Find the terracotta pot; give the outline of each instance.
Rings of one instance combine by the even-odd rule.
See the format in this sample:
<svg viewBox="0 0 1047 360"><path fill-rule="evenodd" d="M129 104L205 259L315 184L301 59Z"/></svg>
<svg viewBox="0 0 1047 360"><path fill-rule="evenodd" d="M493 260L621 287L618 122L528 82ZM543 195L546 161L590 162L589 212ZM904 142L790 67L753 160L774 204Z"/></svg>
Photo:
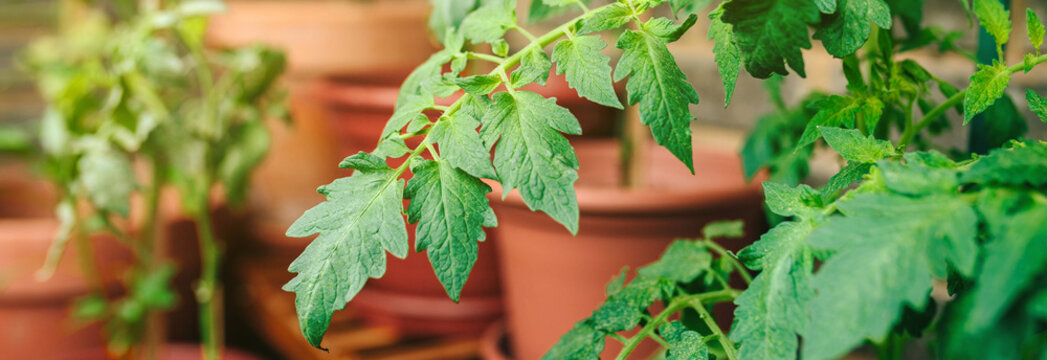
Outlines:
<svg viewBox="0 0 1047 360"><path fill-rule="evenodd" d="M481 357L485 360L510 360L509 352L510 354L509 343L504 322L499 322L486 329L481 339Z"/></svg>
<svg viewBox="0 0 1047 360"><path fill-rule="evenodd" d="M748 183L744 181L740 160L733 151L697 148L694 155L696 175L692 176L681 163L662 148L647 151L646 187L638 189L618 188L618 148L613 141L577 141L575 145L581 166L577 194L581 214L578 235L574 237L561 225L542 213L529 210L515 190L503 201L495 200L502 195L499 187L490 196L499 221L499 253L505 289L509 331L516 359L527 360L538 359L576 322L589 316L605 298L605 284L625 266L635 269L657 259L671 241L677 238L696 238L705 223L717 220L742 219L746 221L746 240L722 244L729 248L739 249L757 237L765 226L759 182ZM612 341L608 343L603 357L616 355L622 345Z"/></svg>
<svg viewBox="0 0 1047 360"><path fill-rule="evenodd" d="M342 1L307 0L303 1L240 1L227 1L229 9L226 13L213 17L208 30L208 43L214 46L238 46L262 43L282 49L287 53L290 73L300 75L329 74L333 73L359 75L391 72L404 72L423 62L438 49L428 33L427 20L431 7L426 0Z"/></svg>
<svg viewBox="0 0 1047 360"><path fill-rule="evenodd" d="M87 283L83 278L78 262L78 249L71 243L53 277L40 283L34 275L43 265L53 238L58 229L58 220L46 218L25 218L20 219L0 219L0 248L5 249L0 255L0 320L0 354L14 358L47 358L72 349L81 349L101 346L104 342L100 328L97 324L86 325L74 319L71 312L71 305L76 299L92 293ZM118 294L120 286L113 276L123 271L129 262L130 254L117 242L110 237L95 236L90 239L95 260L106 280L105 287L112 294Z"/></svg>

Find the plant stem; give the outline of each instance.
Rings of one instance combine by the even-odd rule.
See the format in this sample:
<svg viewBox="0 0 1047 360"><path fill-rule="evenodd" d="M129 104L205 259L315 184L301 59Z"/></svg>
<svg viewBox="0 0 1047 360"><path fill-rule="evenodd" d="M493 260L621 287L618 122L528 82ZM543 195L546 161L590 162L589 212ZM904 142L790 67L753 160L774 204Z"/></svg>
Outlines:
<svg viewBox="0 0 1047 360"><path fill-rule="evenodd" d="M653 335L655 330L661 325L673 314L685 308L696 304L700 305L707 302L713 303L732 300L741 292L735 289L725 289L717 291L684 296L673 299L667 307L649 322L635 335L627 340L624 347L615 360L624 360L632 353L641 342L649 336ZM714 320L712 328L719 329ZM736 356L729 359L737 360ZM733 343L730 348L733 350Z"/></svg>
<svg viewBox="0 0 1047 360"><path fill-rule="evenodd" d="M221 263L221 249L214 235L214 231L211 222L207 198L206 194L199 212L195 215L195 219L201 255L201 276L196 291L196 298L199 305L199 311L200 327L203 344L203 358L207 360L219 359L222 345L222 334L223 336L221 289L218 276Z"/></svg>
<svg viewBox="0 0 1047 360"><path fill-rule="evenodd" d="M466 56L468 59L472 59L488 61L493 63L498 64L502 63L505 59L497 56L487 54L472 52L468 52Z"/></svg>
<svg viewBox="0 0 1047 360"><path fill-rule="evenodd" d="M724 247L710 240L704 240L703 243L718 254L723 258L729 259L730 262L736 269L747 285L752 283L752 276L741 262L727 251Z"/></svg>
<svg viewBox="0 0 1047 360"><path fill-rule="evenodd" d="M913 139L921 130L927 126L935 119L941 116L949 109L963 102L968 89L965 89L955 94L923 116L920 121L913 125L907 127L899 141L898 146L903 152ZM1025 70L1027 64L1025 62L1008 67L1006 71L1009 75ZM1047 61L1047 54L1033 58L1028 66L1035 66Z"/></svg>
<svg viewBox="0 0 1047 360"><path fill-rule="evenodd" d="M730 340L716 322L715 318L710 314L701 301L693 301L691 304L693 309L697 312L709 329L713 332L713 336L716 336L717 340L721 345L724 350L725 354L728 359L734 360L738 360L737 350L734 343Z"/></svg>

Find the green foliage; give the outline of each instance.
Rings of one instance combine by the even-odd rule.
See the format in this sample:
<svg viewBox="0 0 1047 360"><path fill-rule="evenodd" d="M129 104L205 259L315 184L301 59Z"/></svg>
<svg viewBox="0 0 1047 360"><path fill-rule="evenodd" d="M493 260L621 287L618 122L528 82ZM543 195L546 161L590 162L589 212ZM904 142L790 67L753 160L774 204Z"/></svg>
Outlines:
<svg viewBox="0 0 1047 360"><path fill-rule="evenodd" d="M408 220L413 223L418 221L416 247L418 251L428 250L429 258L437 275L452 300L458 301L461 291L476 260L478 250L477 241L483 241L486 237L482 227L495 227L497 223L493 210L489 207L486 195L492 189L478 179L442 160L435 161L421 160L411 170L416 174L407 185L404 196L412 200L407 210Z"/></svg>
<svg viewBox="0 0 1047 360"><path fill-rule="evenodd" d="M680 36L675 34L680 31L686 31L687 23L677 27L655 19L645 24L641 31L627 30L620 38L616 47L625 50L615 70L615 79L620 80L629 77L627 85L629 104L634 105L638 104L642 123L651 127L656 142L665 147L694 172L690 122L695 118L690 112L689 105L699 103L697 93L676 64L675 59L666 46L668 42L674 41Z"/></svg>
<svg viewBox="0 0 1047 360"><path fill-rule="evenodd" d="M569 85L577 91L580 96L602 105L621 109L622 106L615 92L611 78L612 70L609 64L610 58L599 52L607 46L599 37L600 36L579 36L558 42L553 50L552 59L557 64L557 74L566 74L566 79Z"/></svg>
<svg viewBox="0 0 1047 360"><path fill-rule="evenodd" d="M819 9L811 0L734 0L724 4L722 20L732 25L737 44L745 60L746 69L755 77L766 78L775 73L787 76L786 63L801 76L805 76L804 65L801 50L811 48L807 26L819 21Z"/></svg>
<svg viewBox="0 0 1047 360"><path fill-rule="evenodd" d="M1039 118L1043 122L1047 123L1047 98L1042 97L1040 96L1030 89L1031 90L1027 90L1026 97L1029 107Z"/></svg>
<svg viewBox="0 0 1047 360"><path fill-rule="evenodd" d="M879 347L886 358L910 339L936 331L941 346L931 348L941 358L1004 358L1044 332L1042 271L1047 267L1039 220L1047 210L1047 144L1020 139L1029 128L1007 91L1011 77L1047 61L1038 51L1043 36L1034 13L1027 12L1031 40L1037 51L1016 64L1006 64L1001 54L992 65L981 65L965 89L949 83L903 53L926 48L972 57L960 44L961 33L923 25L924 1L880 0L618 0L590 9L585 1L532 0L528 19L566 19L545 34L533 35L520 27L512 0L450 2L434 0L434 29L446 47L413 71L402 86L396 108L375 151L350 157L343 165L358 170L322 189L328 200L305 214L288 233L299 236L321 234L291 268L300 274L286 287L299 293L296 304L304 334L317 347L332 313L345 305L367 280L384 272L385 250L399 256L407 255L401 194L411 200L406 210L409 221L418 223L416 251L425 251L450 298L457 301L487 227L497 224L486 201L489 185L499 181L504 197L515 188L531 210L545 212L572 233L578 231L579 209L574 189L579 163L566 135L581 134L578 119L554 100L519 88L532 83L543 84L554 67L581 97L608 107L623 108L613 82L624 81L629 105L638 105L641 123L650 127L654 138L693 171L690 109L700 100L668 46L698 23L699 13L706 11L716 64L729 105L741 68L765 80L775 112L761 118L742 150L745 176L752 178L765 171L764 194L773 228L736 255L711 240L742 235L741 222L719 223L703 228L703 239L674 241L659 260L637 270L631 280L625 270L607 285L607 299L549 350L545 359L593 359L603 352L607 336L625 344L617 359L624 359L646 338L661 343L666 358L767 359L823 359L840 357L868 343ZM829 54L840 58L847 91L835 94L814 93L788 105L781 84L789 69L804 77L803 49L811 49L812 32ZM971 131L994 150L983 156L942 145L935 138L952 128L953 109L966 122L981 112L990 120ZM1010 33L1009 12L995 0L976 0L972 11L1001 47ZM841 168L820 190L800 183L808 176L808 159L821 148L838 154ZM736 305L734 323L725 332L710 313L712 307L729 301ZM955 300L943 305L931 301L929 295L936 283L946 283ZM1043 99L1031 91L1026 96L1032 110L1044 117ZM512 29L528 40L510 49L504 35ZM606 44L613 39L621 53L614 69ZM477 74L471 60L494 63L490 72ZM465 42L491 44L491 55L476 52L483 47L465 48ZM673 19L648 14L663 4ZM1044 350L1025 347L1026 359L1044 355ZM404 158L395 170L385 164L386 157ZM435 104L456 94L464 94L447 106Z"/></svg>
<svg viewBox="0 0 1047 360"><path fill-rule="evenodd" d="M1045 31L1044 25L1036 13L1031 9L1027 9L1026 18L1027 16L1027 33L1031 43L1034 47L1037 55L1040 53L1040 49L1044 41Z"/></svg>

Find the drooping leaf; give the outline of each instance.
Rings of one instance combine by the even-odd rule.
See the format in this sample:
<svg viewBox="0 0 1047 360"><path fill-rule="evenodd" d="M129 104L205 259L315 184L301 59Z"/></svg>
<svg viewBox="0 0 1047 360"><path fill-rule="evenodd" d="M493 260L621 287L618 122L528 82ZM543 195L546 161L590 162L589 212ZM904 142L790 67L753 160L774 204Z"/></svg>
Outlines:
<svg viewBox="0 0 1047 360"><path fill-rule="evenodd" d="M1041 121L1047 123L1047 98L1041 97L1037 93L1030 89L1026 92L1026 99L1028 103L1029 108L1038 116Z"/></svg>
<svg viewBox="0 0 1047 360"><path fill-rule="evenodd" d="M453 166L462 170L475 177L497 179L489 154L477 130L481 123L473 117L460 111L436 123L431 130L429 135L432 142L440 145L439 151L442 157Z"/></svg>
<svg viewBox="0 0 1047 360"><path fill-rule="evenodd" d="M813 269L814 257L805 240L814 227L809 219L795 222L783 222L762 236L760 240L741 251L738 256L750 269L762 271L736 300L735 318L730 330L730 339L740 343L739 356L744 359L769 360L782 360L795 359L798 346L797 334L805 328L807 322L806 305L813 293L809 284Z"/></svg>
<svg viewBox="0 0 1047 360"><path fill-rule="evenodd" d="M406 228L402 216L403 180L395 178L396 172L388 167L382 159L366 153L360 153L344 160L340 166L355 169L352 176L340 179L319 188L318 192L326 197L326 201L305 212L287 231L287 237L304 237L320 234L289 267L289 271L299 274L282 288L296 293L295 303L302 331L309 343L318 348L334 311L341 310L362 288L369 278L380 278L385 272L387 251L400 258L407 256L408 244Z"/></svg>
<svg viewBox="0 0 1047 360"><path fill-rule="evenodd" d="M577 34L582 35L605 30L618 28L624 25L633 19L634 13L627 3L617 2L598 9L589 17L581 21L578 27Z"/></svg>
<svg viewBox="0 0 1047 360"><path fill-rule="evenodd" d="M668 360L704 360L708 359L708 349L702 340L702 336L697 332L689 329L679 321L672 321L663 325L659 328L659 332L663 338L669 343L665 359Z"/></svg>
<svg viewBox="0 0 1047 360"><path fill-rule="evenodd" d="M993 189L983 193L979 201L978 210L985 217L991 239L985 247L985 259L972 291L973 304L966 318L965 329L971 332L981 332L996 323L1008 307L1017 300L1019 293L1030 286L1047 266L1047 225L1044 221L1047 217L1047 197L1014 191Z"/></svg>
<svg viewBox="0 0 1047 360"><path fill-rule="evenodd" d="M674 58L667 48L665 39L645 31L628 30L619 37L617 47L625 51L620 60L614 74L616 80L620 80L628 76L627 90L630 104L638 104L642 123L650 127L657 143L665 147L686 165L693 173L692 146L690 122L694 117L690 114L689 104L698 104L698 95L676 63Z"/></svg>
<svg viewBox="0 0 1047 360"><path fill-rule="evenodd" d="M745 58L745 66L749 73L758 78L766 78L775 73L787 76L786 63L801 76L805 76L804 65L801 49L807 49L811 47L807 25L819 22L819 9L812 0L733 0L724 5L723 21L733 26L736 42Z"/></svg>
<svg viewBox="0 0 1047 360"><path fill-rule="evenodd" d="M827 22L823 22L820 28L814 33L813 37L822 41L827 52L832 55L841 58L854 54L867 40L871 31L871 23L883 29L890 29L893 22L890 9L882 0L838 0L839 3L835 13L829 16Z"/></svg>
<svg viewBox="0 0 1047 360"><path fill-rule="evenodd" d="M523 199L530 209L543 211L562 224L573 233L577 232L579 212L574 187L577 175L578 162L573 149L560 132L579 135L581 130L576 118L566 109L557 105L554 99L548 99L529 91L517 91L513 93L501 92L494 94L494 103L482 120L481 134L485 144L490 148L497 143L493 161L503 187L503 196L513 189L518 188Z"/></svg>
<svg viewBox="0 0 1047 360"><path fill-rule="evenodd" d="M826 142L830 146L846 160L855 162L866 163L872 163L894 154L895 150L893 144L889 141L876 139L872 136L863 136L860 131L851 129L843 129L831 127L818 127L819 131Z"/></svg>
<svg viewBox="0 0 1047 360"><path fill-rule="evenodd" d="M999 0L974 0L973 6L973 10L979 21L989 34L993 36L998 47L1001 47L1008 42L1011 29L1010 13Z"/></svg>
<svg viewBox="0 0 1047 360"><path fill-rule="evenodd" d="M552 65L548 56L541 48L535 47L523 54L520 65L510 76L510 81L513 87L517 88L533 82L544 86L549 75Z"/></svg>
<svg viewBox="0 0 1047 360"><path fill-rule="evenodd" d="M683 240L676 240L668 247L659 260L636 271L641 275L656 278L661 278L682 283L687 283L692 281L704 272L709 270L713 258L704 245L693 241Z"/></svg>
<svg viewBox="0 0 1047 360"><path fill-rule="evenodd" d="M449 164L447 160L434 161L422 160L412 166L414 177L406 184L405 197L411 200L407 210L409 223L418 223L416 230L416 251L428 251L429 259L437 276L450 298L456 302L477 258L478 248L477 242L485 240L484 227L493 227L497 225L496 219L485 195L492 190L480 180Z"/></svg>
<svg viewBox="0 0 1047 360"><path fill-rule="evenodd" d="M713 53L714 52L719 74L723 82L725 93L725 107L729 104L732 98L737 80L740 71L742 59L739 48L735 41L732 26L722 21L722 10L718 10L710 14L711 21L708 38L714 41Z"/></svg>
<svg viewBox="0 0 1047 360"><path fill-rule="evenodd" d="M624 108L616 95L612 79L612 69L609 64L610 58L600 52L607 44L601 40L597 34L593 36L578 36L558 42L553 50L552 59L557 65L557 74L566 74L566 79L570 87L576 89L579 95L599 104L620 109Z"/></svg>
<svg viewBox="0 0 1047 360"><path fill-rule="evenodd" d="M505 33L510 29L516 26L516 18L515 14L516 0L491 0L484 1L482 6L465 17L462 22L460 28L464 36L474 44L486 42L490 43L502 38Z"/></svg>
<svg viewBox="0 0 1047 360"><path fill-rule="evenodd" d="M1045 31L1044 25L1036 13L1036 12L1029 8L1026 13L1027 19L1027 32L1031 43L1034 47L1036 54L1039 54L1042 45L1044 41Z"/></svg>
<svg viewBox="0 0 1047 360"><path fill-rule="evenodd" d="M811 281L816 293L809 303L811 316L809 325L803 333L804 338L803 359L831 359L845 354L867 339L881 343L906 305L918 311L924 309L935 277L945 278L948 263L968 273L972 270L976 256L977 215L964 199L950 195L939 195L914 199L905 196L886 194L861 194L837 204L845 216L833 218L813 232L807 240L812 247L835 253L822 266Z"/></svg>

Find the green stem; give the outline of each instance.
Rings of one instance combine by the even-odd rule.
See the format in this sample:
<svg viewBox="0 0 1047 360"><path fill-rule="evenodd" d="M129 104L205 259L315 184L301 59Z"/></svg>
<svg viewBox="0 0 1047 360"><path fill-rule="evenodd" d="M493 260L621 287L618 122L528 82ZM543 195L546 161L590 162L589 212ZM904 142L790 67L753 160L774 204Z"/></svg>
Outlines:
<svg viewBox="0 0 1047 360"><path fill-rule="evenodd" d="M698 304L699 307L704 303L715 303L733 300L741 291L734 289L726 289L712 292L683 296L673 299L667 307L650 321L635 335L627 340L624 347L615 360L625 360L635 350L644 339L654 334L655 330L665 322L670 316L683 309ZM719 329L714 322L712 328ZM737 357L731 357L732 360L737 360ZM733 351L733 343L731 347Z"/></svg>
<svg viewBox="0 0 1047 360"><path fill-rule="evenodd" d="M949 109L962 103L968 88L955 94L923 116L919 122L912 126L907 127L899 141L898 148L904 151L913 139L920 131L931 123L935 119L943 115ZM1035 66L1047 61L1047 55L1042 55L1032 59L1030 63L1023 63L1011 66L1007 68L1006 73L1009 75L1025 70L1027 66Z"/></svg>
<svg viewBox="0 0 1047 360"><path fill-rule="evenodd" d="M727 358L733 360L739 359L736 346L726 335L716 322L715 318L707 310L702 302L698 301L691 302L693 308L699 315L721 345Z"/></svg>
<svg viewBox="0 0 1047 360"><path fill-rule="evenodd" d="M720 245L710 240L704 240L705 245L720 255L721 257L729 260L733 267L735 267L739 274L747 284L751 284L753 280L752 276L741 262Z"/></svg>
<svg viewBox="0 0 1047 360"><path fill-rule="evenodd" d="M195 214L195 218L201 256L201 276L195 293L199 308L200 329L203 343L203 358L207 360L219 359L222 345L222 312L221 291L219 281L219 268L221 264L221 249L214 235L214 230L211 223L207 196L205 195L199 212Z"/></svg>
<svg viewBox="0 0 1047 360"><path fill-rule="evenodd" d="M468 59L482 60L490 62L497 64L501 64L505 59L501 57L496 56L487 54L472 52L468 52L466 55Z"/></svg>

